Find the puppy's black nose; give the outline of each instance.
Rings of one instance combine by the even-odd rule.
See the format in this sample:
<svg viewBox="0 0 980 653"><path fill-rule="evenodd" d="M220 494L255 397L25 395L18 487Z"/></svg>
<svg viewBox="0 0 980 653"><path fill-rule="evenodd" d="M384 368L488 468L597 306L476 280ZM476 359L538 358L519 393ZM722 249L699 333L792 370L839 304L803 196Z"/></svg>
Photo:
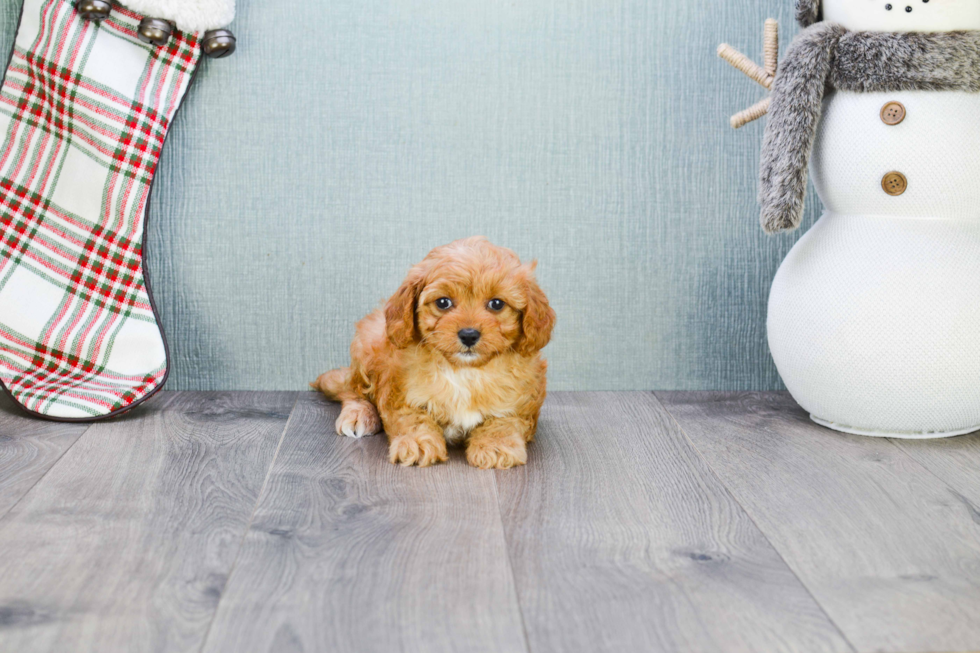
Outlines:
<svg viewBox="0 0 980 653"><path fill-rule="evenodd" d="M471 328L466 328L458 331L458 337L462 344L467 347L471 347L477 343L481 337L481 333L479 330Z"/></svg>

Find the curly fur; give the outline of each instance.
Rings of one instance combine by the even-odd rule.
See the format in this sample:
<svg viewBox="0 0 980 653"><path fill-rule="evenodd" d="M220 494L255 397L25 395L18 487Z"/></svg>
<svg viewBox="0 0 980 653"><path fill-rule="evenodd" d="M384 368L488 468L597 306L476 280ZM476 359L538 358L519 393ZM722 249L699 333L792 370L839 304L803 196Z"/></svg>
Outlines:
<svg viewBox="0 0 980 653"><path fill-rule="evenodd" d="M807 183L807 170L821 114L823 98L828 88L857 92L878 92L916 90L980 92L980 32L908 33L849 32L838 25L821 22L806 29L794 40L781 64L774 83L761 157L760 184L761 223L767 234L796 228L801 220Z"/></svg>
<svg viewBox="0 0 980 653"><path fill-rule="evenodd" d="M235 17L235 0L121 0L120 4L144 16L166 19L174 22L180 30L188 32L197 32L226 27Z"/></svg>
<svg viewBox="0 0 980 653"><path fill-rule="evenodd" d="M546 364L538 352L549 342L556 316L534 277L535 264L523 265L513 251L495 246L480 236L436 248L413 269L385 305L360 321L351 348L351 366L322 374L312 386L343 405L336 426L337 433L354 437L376 433L383 426L389 438L389 459L396 464L426 466L447 460L447 442L465 442L467 461L479 468L505 468L526 463L526 444L534 437L538 415L546 393ZM478 329L480 341L468 347L459 340L460 329ZM505 305L497 311L489 305L491 299L501 299ZM444 309L437 304L440 298L450 298L453 306Z"/></svg>

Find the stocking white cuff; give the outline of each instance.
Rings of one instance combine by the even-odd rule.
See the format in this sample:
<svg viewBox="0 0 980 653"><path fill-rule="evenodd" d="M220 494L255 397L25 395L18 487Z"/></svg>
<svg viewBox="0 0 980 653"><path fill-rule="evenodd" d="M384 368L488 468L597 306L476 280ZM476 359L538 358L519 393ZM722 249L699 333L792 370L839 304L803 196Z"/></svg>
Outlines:
<svg viewBox="0 0 980 653"><path fill-rule="evenodd" d="M188 32L199 32L226 27L231 23L235 15L235 0L122 0L121 4L130 9L147 17L160 18L174 22L180 30Z"/></svg>

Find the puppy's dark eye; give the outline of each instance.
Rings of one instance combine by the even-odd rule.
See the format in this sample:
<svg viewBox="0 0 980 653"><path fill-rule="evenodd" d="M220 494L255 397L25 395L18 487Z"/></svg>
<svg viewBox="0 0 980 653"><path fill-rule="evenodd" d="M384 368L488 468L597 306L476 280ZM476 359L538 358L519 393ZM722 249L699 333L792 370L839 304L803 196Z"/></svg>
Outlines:
<svg viewBox="0 0 980 653"><path fill-rule="evenodd" d="M493 299L488 302L487 306L490 310L495 312L499 311L503 309L505 305L504 301L499 299Z"/></svg>
<svg viewBox="0 0 980 653"><path fill-rule="evenodd" d="M447 297L443 297L436 300L436 306L441 310L447 310L449 309L454 305L451 299Z"/></svg>

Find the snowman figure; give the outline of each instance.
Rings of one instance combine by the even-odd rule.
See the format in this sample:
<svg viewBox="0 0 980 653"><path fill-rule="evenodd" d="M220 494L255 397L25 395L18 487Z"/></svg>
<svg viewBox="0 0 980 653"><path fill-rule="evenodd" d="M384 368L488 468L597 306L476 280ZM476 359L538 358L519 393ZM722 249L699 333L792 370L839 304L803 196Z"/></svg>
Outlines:
<svg viewBox="0 0 980 653"><path fill-rule="evenodd" d="M802 214L808 169L825 210L822 216L791 250L774 279L769 301L768 336L773 359L789 391L815 422L837 430L865 435L913 438L944 437L980 431L980 2L972 0L797 0L797 17L805 30L794 40L772 80L761 166L760 193L763 226L769 233L796 228Z"/></svg>

